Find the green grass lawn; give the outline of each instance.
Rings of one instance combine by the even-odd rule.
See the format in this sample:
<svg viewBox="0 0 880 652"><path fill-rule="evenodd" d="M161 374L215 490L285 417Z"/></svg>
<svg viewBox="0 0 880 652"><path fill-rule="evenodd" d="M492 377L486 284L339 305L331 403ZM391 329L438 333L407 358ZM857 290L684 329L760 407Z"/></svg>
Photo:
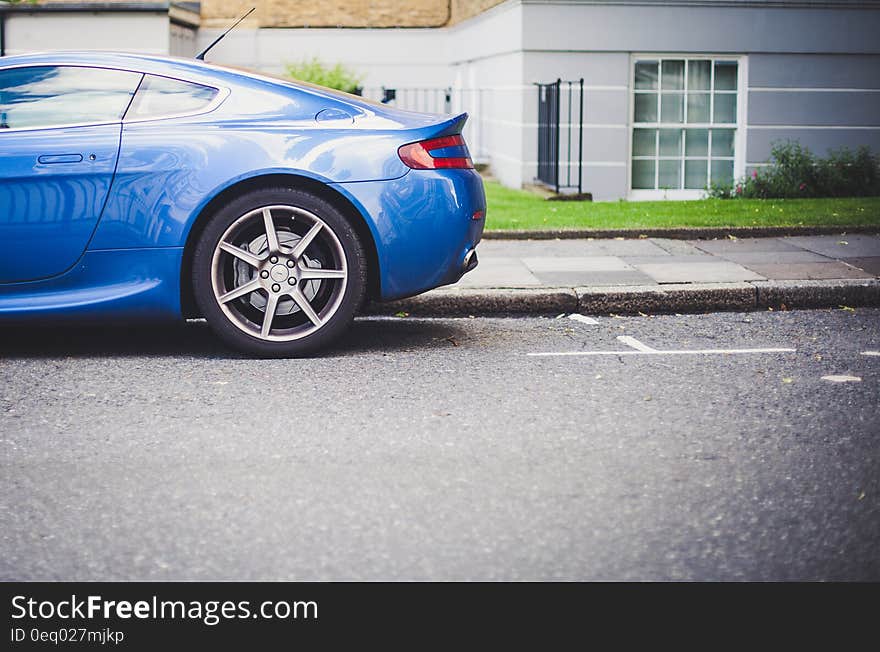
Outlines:
<svg viewBox="0 0 880 652"><path fill-rule="evenodd" d="M709 199L692 201L596 202L548 201L533 192L509 189L492 180L485 183L488 206L486 228L499 230L522 229L630 229L676 227L781 226L799 226L832 225L837 226L880 225L880 197L824 199L754 200L739 199L725 200Z"/></svg>

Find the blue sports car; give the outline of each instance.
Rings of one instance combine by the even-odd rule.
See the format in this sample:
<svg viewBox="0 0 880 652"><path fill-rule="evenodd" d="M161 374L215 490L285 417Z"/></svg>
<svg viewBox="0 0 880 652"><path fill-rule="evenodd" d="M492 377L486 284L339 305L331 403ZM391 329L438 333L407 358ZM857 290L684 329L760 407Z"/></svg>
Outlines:
<svg viewBox="0 0 880 652"><path fill-rule="evenodd" d="M98 322L203 317L227 344L257 356L290 357L314 351L342 334L365 299L392 300L454 282L477 264L475 250L483 230L486 207L483 188L461 133L467 114L454 117L408 112L322 88L191 60L127 54L85 52L24 55L0 58L0 320L77 319Z"/></svg>

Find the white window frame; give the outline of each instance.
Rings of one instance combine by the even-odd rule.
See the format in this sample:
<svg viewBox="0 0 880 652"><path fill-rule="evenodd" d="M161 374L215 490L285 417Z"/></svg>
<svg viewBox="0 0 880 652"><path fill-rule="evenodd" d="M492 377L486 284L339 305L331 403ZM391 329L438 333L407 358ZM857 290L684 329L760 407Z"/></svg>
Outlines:
<svg viewBox="0 0 880 652"><path fill-rule="evenodd" d="M662 199L679 200L700 199L706 197L706 191L694 189L632 189L632 179L633 157L632 150L635 121L635 64L640 61L687 60L737 61L737 81L736 122L725 125L697 123L680 123L681 128L735 128L734 149L734 180L738 180L745 175L746 167L748 76L748 56L739 54L638 53L630 55L629 72L629 111L627 136L627 199L632 200L658 200ZM658 123L639 123L639 128L671 128L672 124L659 122L660 116L658 112ZM662 63L658 64L658 97L661 91ZM687 77L685 73L685 89L687 89ZM710 119L712 115L712 107L710 103ZM714 92L710 97L714 98Z"/></svg>

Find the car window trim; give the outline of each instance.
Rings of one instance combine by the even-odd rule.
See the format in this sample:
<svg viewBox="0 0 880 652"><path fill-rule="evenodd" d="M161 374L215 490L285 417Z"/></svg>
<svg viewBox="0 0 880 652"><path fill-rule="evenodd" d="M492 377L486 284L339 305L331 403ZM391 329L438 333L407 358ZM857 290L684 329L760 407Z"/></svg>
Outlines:
<svg viewBox="0 0 880 652"><path fill-rule="evenodd" d="M142 75L137 84L120 119L89 122L37 125L22 127L15 127L0 129L0 137L6 133L13 133L33 131L126 124L133 124L201 115L214 111L232 93L228 87L215 86L177 77L106 65L91 65L73 64L66 62L41 62L37 64L20 64L5 66L0 66L0 72L17 69L28 68L61 67L86 68L126 72ZM193 111L159 115L145 118L126 120L126 116L136 94L147 75L161 77L199 86L211 88L217 91L215 97L203 107Z"/></svg>

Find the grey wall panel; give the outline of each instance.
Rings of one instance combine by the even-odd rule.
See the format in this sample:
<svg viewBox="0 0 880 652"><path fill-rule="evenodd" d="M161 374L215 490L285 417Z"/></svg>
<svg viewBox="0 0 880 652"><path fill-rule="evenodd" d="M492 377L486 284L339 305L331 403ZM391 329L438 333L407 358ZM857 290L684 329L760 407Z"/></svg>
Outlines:
<svg viewBox="0 0 880 652"><path fill-rule="evenodd" d="M628 163L629 134L627 129L609 128L584 128L583 133L583 149L585 162L620 163ZM560 135L560 160L564 162L570 159L576 162L578 149L577 130L572 131L571 144L570 156L567 130L563 130ZM523 161L537 161L537 128L533 127L524 128Z"/></svg>
<svg viewBox="0 0 880 652"><path fill-rule="evenodd" d="M524 124L536 124L538 120L538 87L533 85L526 85L520 94L522 98L522 119Z"/></svg>
<svg viewBox="0 0 880 652"><path fill-rule="evenodd" d="M528 51L583 51L737 53L755 52L854 53L880 53L880 9L830 9L766 7L663 6L590 4L541 2L523 4L524 49Z"/></svg>
<svg viewBox="0 0 880 652"><path fill-rule="evenodd" d="M584 160L588 162L619 162L624 163L628 162L629 133L628 129L612 128L603 129L597 128L585 128L583 145L584 153Z"/></svg>
<svg viewBox="0 0 880 652"><path fill-rule="evenodd" d="M748 100L748 125L780 125L876 126L880 126L880 92L828 92L775 91L771 92L750 92Z"/></svg>
<svg viewBox="0 0 880 652"><path fill-rule="evenodd" d="M118 50L155 54L169 54L171 36L167 9L154 12L131 12L104 10L99 13L37 12L23 12L7 13L5 17L5 54L9 55L48 50L79 50L84 48Z"/></svg>
<svg viewBox="0 0 880 652"><path fill-rule="evenodd" d="M749 87L794 88L835 88L880 89L880 55L826 55L754 54L749 57Z"/></svg>
<svg viewBox="0 0 880 652"><path fill-rule="evenodd" d="M603 90L584 90L584 122L590 124L603 124L626 125L628 120L629 93L625 90L613 90L609 91ZM568 105L562 111L567 114ZM577 101L577 92L573 98ZM577 117L577 108L573 114Z"/></svg>
<svg viewBox="0 0 880 652"><path fill-rule="evenodd" d="M585 87L584 94L584 124L614 125L627 125L629 116L629 94L627 90L596 90ZM538 117L538 94L537 87L527 85L522 94L525 100L523 119L525 124L536 124ZM567 85L563 84L560 111L560 118L562 123L567 123L569 114L569 94ZM571 115L573 122L577 122L579 118L579 89L575 83L571 96Z"/></svg>
<svg viewBox="0 0 880 652"><path fill-rule="evenodd" d="M551 82L559 78L566 80L576 80L582 78L587 86L628 86L630 59L627 53L542 52L532 52L525 55L524 77L525 83L544 83Z"/></svg>
<svg viewBox="0 0 880 652"><path fill-rule="evenodd" d="M846 7L863 8L872 4L877 0L671 0L537 0L523 0L523 4L558 4L562 2L603 5L667 5L671 4L687 6L758 6L762 5L769 6L783 6L802 7L806 5L817 7Z"/></svg>
<svg viewBox="0 0 880 652"><path fill-rule="evenodd" d="M616 200L627 196L628 192L627 185L627 171L625 167L586 167L583 174L583 188L585 192L592 192L594 200L603 201ZM586 227L591 226L587 223Z"/></svg>
<svg viewBox="0 0 880 652"><path fill-rule="evenodd" d="M583 128L583 150L585 162L618 163L627 163L629 159L629 130L624 128ZM537 161L537 137L538 129L534 126L528 126L522 130L524 138L523 143L523 161ZM578 149L577 129L572 130L571 141L571 150L569 150L568 130L563 129L560 135L560 160L564 162L570 159L576 162Z"/></svg>
<svg viewBox="0 0 880 652"><path fill-rule="evenodd" d="M876 153L880 153L880 128L876 129L749 129L747 139L747 153L748 163L760 163L769 161L771 145L777 141L793 140L808 148L814 153L820 156L826 156L829 149L834 149L845 146L854 149L862 145L868 146Z"/></svg>

